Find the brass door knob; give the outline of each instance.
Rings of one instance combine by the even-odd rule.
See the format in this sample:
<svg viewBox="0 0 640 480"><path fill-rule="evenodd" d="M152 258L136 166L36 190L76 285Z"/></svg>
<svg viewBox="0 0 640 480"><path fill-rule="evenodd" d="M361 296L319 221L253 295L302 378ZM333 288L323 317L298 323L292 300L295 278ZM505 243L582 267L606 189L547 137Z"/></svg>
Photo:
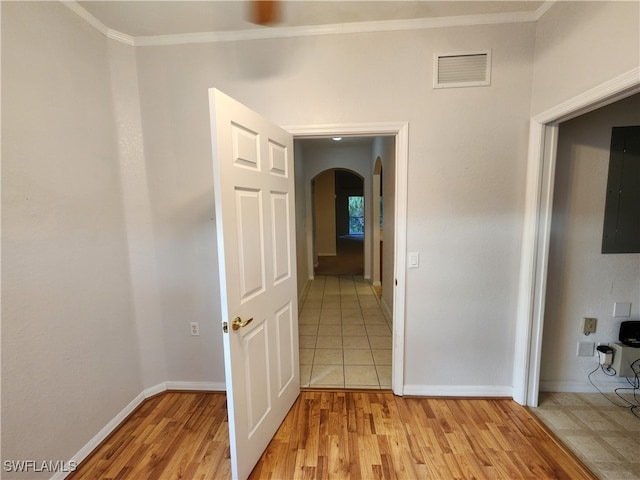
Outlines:
<svg viewBox="0 0 640 480"><path fill-rule="evenodd" d="M233 330L237 330L242 327L246 326L253 321L253 318L250 318L244 321L239 317L235 317L232 322L232 328Z"/></svg>

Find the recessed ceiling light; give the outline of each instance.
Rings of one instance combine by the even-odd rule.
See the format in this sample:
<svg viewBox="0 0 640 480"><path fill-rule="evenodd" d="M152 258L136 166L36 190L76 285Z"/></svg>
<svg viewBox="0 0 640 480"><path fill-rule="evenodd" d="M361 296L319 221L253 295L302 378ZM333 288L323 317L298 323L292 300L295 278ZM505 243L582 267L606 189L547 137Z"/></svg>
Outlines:
<svg viewBox="0 0 640 480"><path fill-rule="evenodd" d="M342 137L332 137L332 140L337 141L341 141L342 139Z"/></svg>

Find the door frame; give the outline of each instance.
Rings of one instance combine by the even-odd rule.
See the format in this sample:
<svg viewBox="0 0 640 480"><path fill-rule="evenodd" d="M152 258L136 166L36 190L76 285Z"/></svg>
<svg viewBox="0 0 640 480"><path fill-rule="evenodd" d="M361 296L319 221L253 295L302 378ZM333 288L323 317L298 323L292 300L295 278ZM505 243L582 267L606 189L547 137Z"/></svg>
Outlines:
<svg viewBox="0 0 640 480"><path fill-rule="evenodd" d="M548 252L549 246L559 123L576 117L640 92L640 66L599 85L575 97L561 103L531 118L527 170L525 205L523 228L514 358L513 399L520 404L534 407L538 405L546 287L548 271Z"/></svg>
<svg viewBox="0 0 640 480"><path fill-rule="evenodd" d="M341 124L282 126L293 135L294 139L335 136L395 136L395 191L394 264L394 287L392 317L393 326L392 339L392 389L395 395L403 396L404 390L404 342L405 320L406 272L406 253L407 207L408 159L409 126L408 122Z"/></svg>

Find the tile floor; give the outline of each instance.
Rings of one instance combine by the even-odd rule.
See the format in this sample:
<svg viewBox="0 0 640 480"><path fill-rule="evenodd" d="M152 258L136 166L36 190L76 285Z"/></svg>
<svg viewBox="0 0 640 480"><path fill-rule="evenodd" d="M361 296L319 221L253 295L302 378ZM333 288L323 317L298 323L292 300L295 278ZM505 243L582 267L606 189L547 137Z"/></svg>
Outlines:
<svg viewBox="0 0 640 480"><path fill-rule="evenodd" d="M391 320L386 317L370 284L360 276L347 276L319 275L313 280L303 301L299 317L301 387L387 389L391 388L392 343L391 332Z"/></svg>
<svg viewBox="0 0 640 480"><path fill-rule="evenodd" d="M559 439L581 459L598 478L606 480L640 479L640 418L634 416L628 409L615 406L598 393L540 393L539 407L531 409L556 435ZM624 403L612 394L608 397L618 404ZM629 401L633 401L632 396L627 396Z"/></svg>

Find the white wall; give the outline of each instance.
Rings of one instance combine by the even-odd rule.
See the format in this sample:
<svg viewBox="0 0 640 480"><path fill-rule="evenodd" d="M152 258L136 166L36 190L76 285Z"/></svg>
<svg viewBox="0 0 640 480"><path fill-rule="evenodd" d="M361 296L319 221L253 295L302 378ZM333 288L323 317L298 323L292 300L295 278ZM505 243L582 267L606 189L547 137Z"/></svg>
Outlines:
<svg viewBox="0 0 640 480"><path fill-rule="evenodd" d="M605 1L583 2L562 1L556 3L536 24L535 64L532 93L532 114L538 114L639 66L640 62L640 2Z"/></svg>
<svg viewBox="0 0 640 480"><path fill-rule="evenodd" d="M496 386L510 388L514 326L533 55L534 23L520 24L279 39L211 44L141 47L137 51L146 153L151 173L150 187L155 222L161 285L170 282L175 273L180 282L194 299L213 296L209 278L216 269L213 255L198 255L198 261L178 261L193 250L193 245L213 247L214 231L206 216L214 210L208 197L212 188L207 101L207 89L213 85L278 123L288 126L403 121L409 121L408 249L421 253L421 268L408 272L405 382L416 387L447 385ZM493 81L490 87L443 90L431 90L432 53L493 48ZM167 362L176 374L195 371L222 378L213 363L195 355L186 359L187 344L170 345ZM204 312L214 319L218 312L213 303L195 312L190 302L164 294L168 317L184 323Z"/></svg>
<svg viewBox="0 0 640 480"><path fill-rule="evenodd" d="M168 381L209 382L222 385L224 381L224 370L213 185L213 174L208 103L208 87L213 86L200 72L175 72L172 63L161 59L157 70L144 67L147 54L156 52L156 48L136 50L148 185L152 215L159 289ZM214 57L196 66L196 70L210 68L217 63ZM190 322L199 322L200 336L190 336Z"/></svg>
<svg viewBox="0 0 640 480"><path fill-rule="evenodd" d="M127 233L123 204L108 43L105 38L59 3L2 2L2 460L68 460L143 390L140 354L132 295ZM32 471L12 478L50 478L49 472L39 475Z"/></svg>
<svg viewBox="0 0 640 480"><path fill-rule="evenodd" d="M132 298L135 315L143 386L149 388L167 380L164 332L162 321L161 299L158 284L155 243L147 177L147 171L140 113L140 99L134 48L115 42L109 42L108 46L113 109L116 117L115 125L118 142L118 154L128 252Z"/></svg>
<svg viewBox="0 0 640 480"><path fill-rule="evenodd" d="M333 170L329 171L325 171L316 176L314 180L313 196L314 220L314 231L316 250L318 256L334 256L337 254L336 245L336 226L335 203L335 175Z"/></svg>
<svg viewBox="0 0 640 480"><path fill-rule="evenodd" d="M617 341L620 322L625 319L612 317L614 302L632 302L632 319L640 319L640 254L601 254L605 202L612 126L640 125L640 94L561 124L559 137L547 290L541 372L541 389L556 391L595 391L588 381L587 374L597 366L597 356L577 357L577 343L581 341L599 343L613 343ZM582 317L596 317L598 321L596 333L586 336L581 333ZM599 382L621 381L599 373L595 378Z"/></svg>

